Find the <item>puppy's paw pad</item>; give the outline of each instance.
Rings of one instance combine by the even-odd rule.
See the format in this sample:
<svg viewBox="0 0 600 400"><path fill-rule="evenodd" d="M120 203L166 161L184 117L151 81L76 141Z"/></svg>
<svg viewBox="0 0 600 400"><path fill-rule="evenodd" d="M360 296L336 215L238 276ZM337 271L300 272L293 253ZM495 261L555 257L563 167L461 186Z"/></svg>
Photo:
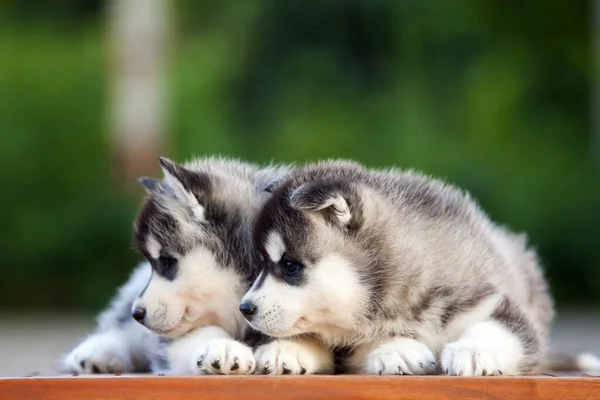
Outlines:
<svg viewBox="0 0 600 400"><path fill-rule="evenodd" d="M82 374L107 374L133 372L131 360L126 344L124 344L122 340L109 333L91 336L79 345L68 354L63 363L63 371L68 372Z"/></svg>
<svg viewBox="0 0 600 400"><path fill-rule="evenodd" d="M255 368L255 362L252 350L247 346L241 343L231 339L220 339L208 343L204 348L199 350L198 354L200 354L195 360L199 373L238 375L251 374Z"/></svg>
<svg viewBox="0 0 600 400"><path fill-rule="evenodd" d="M394 341L380 346L369 353L366 358L364 371L366 374L379 375L423 375L435 373L436 364L434 355L424 344L412 339L398 339Z"/></svg>
<svg viewBox="0 0 600 400"><path fill-rule="evenodd" d="M298 342L282 340L277 340L268 344L261 346L256 350L255 355L257 366L256 372L260 374L285 375L298 375L320 373L323 368L328 369L327 360L324 359L325 355L309 346L304 345Z"/></svg>

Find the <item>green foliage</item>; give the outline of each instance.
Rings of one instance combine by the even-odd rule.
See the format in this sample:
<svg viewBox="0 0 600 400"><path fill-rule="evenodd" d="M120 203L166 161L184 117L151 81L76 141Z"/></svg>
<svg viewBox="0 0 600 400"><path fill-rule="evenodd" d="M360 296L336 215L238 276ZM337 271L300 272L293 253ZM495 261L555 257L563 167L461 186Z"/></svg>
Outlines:
<svg viewBox="0 0 600 400"><path fill-rule="evenodd" d="M600 186L591 146L589 93L592 83L588 6L583 2L554 4L552 8L540 0L529 0L511 7L499 1L478 2L351 0L345 2L306 0L246 2L180 0L177 4L178 35L169 55L170 131L176 159L214 153L238 156L254 161L300 161L331 157L354 158L373 166L412 167L445 178L469 189L495 220L528 234L539 250L559 303L600 301L600 254L596 248L600 232ZM0 34L0 108L1 204L4 236L0 305L12 306L99 308L138 259L128 242L136 204L121 193L110 175L111 162L106 131L106 57L101 30L92 22L58 30L55 23L41 23L36 13L25 28L9 24Z"/></svg>
<svg viewBox="0 0 600 400"><path fill-rule="evenodd" d="M3 255L0 285L0 305L7 307L95 307L106 298L108 286L113 286L123 279L137 258L129 246L130 227L135 206L116 191L116 184L110 180L110 160L104 132L105 94L102 66L102 51L97 30L79 32L77 37L44 30L13 28L0 31L0 89L0 150L2 187L0 198L3 230L0 251Z"/></svg>

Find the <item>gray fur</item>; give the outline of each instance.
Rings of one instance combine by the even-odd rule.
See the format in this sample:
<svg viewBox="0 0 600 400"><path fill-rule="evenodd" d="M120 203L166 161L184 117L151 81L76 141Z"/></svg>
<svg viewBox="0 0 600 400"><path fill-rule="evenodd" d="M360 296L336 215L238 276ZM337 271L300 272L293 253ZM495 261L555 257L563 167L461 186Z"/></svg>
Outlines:
<svg viewBox="0 0 600 400"><path fill-rule="evenodd" d="M342 362L353 372L369 370L369 354L397 337L415 340L398 342L419 347L424 343L436 358L439 372L446 345L457 342L469 328L483 321L496 321L501 328L495 329L513 345L512 336L520 343L523 353L504 373L520 374L534 370L545 353L549 326L554 314L552 301L535 252L527 247L525 238L493 223L467 193L455 187L412 171L390 170L369 170L354 162L334 160L307 165L296 169L279 185L257 219L254 231L255 242L265 258L269 257L268 248L273 232L281 236L286 254L304 265L301 276L293 281L306 282L294 289L282 272L281 262L268 262L261 280L268 274L273 280L272 289L263 289L266 284L255 285L243 300L256 302L260 310L249 322L266 334L282 337L308 333L316 335L325 347L344 355ZM326 291L317 292L317 274L326 275L327 271L320 270L323 260L332 260L327 266L350 276L346 283L331 283ZM461 374L503 373L500 369L488 372L484 367L474 365L466 370L449 368L448 373ZM397 368L400 373L427 373L423 366L412 367L405 358ZM294 301L292 296L298 296L299 313L287 323L286 304ZM353 297L343 294L343 285L355 285ZM390 373L385 365L386 359L378 373ZM274 299L275 290L281 298L284 292L289 299ZM301 293L311 291L311 301ZM336 304L326 303L326 298L335 299ZM310 301L310 310L301 308Z"/></svg>
<svg viewBox="0 0 600 400"><path fill-rule="evenodd" d="M263 336L248 328L237 309L238 302L257 274L257 261L251 239L251 223L255 215L270 195L272 189L289 170L289 166L259 166L228 158L208 157L180 165L164 158L159 159L166 177L161 181L151 178L140 179L148 194L141 206L134 225L134 245L148 260L137 268L109 306L99 317L97 331L70 353L64 360L63 370L80 373L117 372L167 372L172 369L172 354L186 353L186 348L176 346L205 324L220 324L230 337L244 342L247 335L254 342ZM199 251L210 255L216 264L211 276L228 276L228 282L208 282L216 287L226 285L221 288L225 297L239 291L238 298L231 299L231 307L224 303L204 322L194 320L193 316L185 315L181 326L165 335L160 336L133 320L131 316L132 307L148 296L147 290L153 290L152 281L161 280L160 257L176 257L179 271L168 276L171 283L162 281L161 285L171 285L172 297L165 300L179 302L181 306L202 308L202 288L185 287L185 293L175 285L181 285L179 277L190 265L183 262L189 254ZM150 316L155 319L170 318L171 310L166 303L160 302ZM203 265L193 265L197 270L194 276L201 276ZM188 373L184 370L174 369L175 373ZM153 249L159 249L160 254L152 254ZM84 364L95 365L85 368Z"/></svg>

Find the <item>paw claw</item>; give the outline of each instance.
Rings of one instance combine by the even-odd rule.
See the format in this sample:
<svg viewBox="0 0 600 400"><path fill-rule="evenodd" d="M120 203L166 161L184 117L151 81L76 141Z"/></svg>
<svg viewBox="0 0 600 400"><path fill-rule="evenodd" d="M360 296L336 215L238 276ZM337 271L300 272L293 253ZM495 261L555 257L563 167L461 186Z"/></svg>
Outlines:
<svg viewBox="0 0 600 400"><path fill-rule="evenodd" d="M305 346L295 341L285 340L274 340L269 343L258 347L255 352L255 357L257 365L256 369L258 373L270 375L274 374L285 375L298 375L316 373L329 373L329 365L324 364L330 360L323 358L327 355L320 352L316 352L314 348ZM333 356L331 359L331 372L333 372Z"/></svg>
<svg viewBox="0 0 600 400"><path fill-rule="evenodd" d="M130 356L130 349L126 343L122 340L122 332L118 330L95 334L91 336L76 347L70 353L65 359L62 368L64 372L71 371L78 374L123 373L126 372L133 372L133 365Z"/></svg>
<svg viewBox="0 0 600 400"><path fill-rule="evenodd" d="M235 357L232 365L230 369L230 370L234 371L239 369L239 362L238 357Z"/></svg>
<svg viewBox="0 0 600 400"><path fill-rule="evenodd" d="M368 353L365 360L364 372L368 374L397 375L410 375L414 374L421 375L431 374L435 372L435 365L433 353L429 350L427 346L416 340L408 338L398 338L375 348Z"/></svg>
<svg viewBox="0 0 600 400"><path fill-rule="evenodd" d="M440 358L443 368L449 371L449 375L476 376L490 376L503 375L503 371L510 374L518 370L519 364L525 355L519 341L512 333L508 332L496 323L490 321L477 323L470 327L459 339L444 346Z"/></svg>
<svg viewBox="0 0 600 400"><path fill-rule="evenodd" d="M252 349L245 345L232 339L217 339L203 343L196 354L200 354L196 363L200 370L199 373L235 375L244 375L250 373L254 367L254 358L252 353ZM248 365L247 369L239 368L242 366Z"/></svg>

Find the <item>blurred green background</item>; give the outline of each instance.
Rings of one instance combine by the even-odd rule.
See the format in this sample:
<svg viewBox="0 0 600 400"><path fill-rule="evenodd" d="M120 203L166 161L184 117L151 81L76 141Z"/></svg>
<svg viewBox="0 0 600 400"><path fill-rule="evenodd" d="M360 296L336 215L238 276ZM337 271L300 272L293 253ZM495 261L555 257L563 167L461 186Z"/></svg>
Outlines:
<svg viewBox="0 0 600 400"><path fill-rule="evenodd" d="M258 162L315 160L326 157L351 157L373 166L412 167L453 181L470 190L494 219L528 235L539 250L559 306L599 306L600 302L600 159L593 122L594 69L591 2L526 0L520 2L423 0L274 0L252 1L182 0L169 3L171 28L166 69L166 155L182 161L196 155L219 153ZM130 245L131 225L143 190L129 190L115 176L115 159L108 120L110 105L110 48L107 3L87 0L5 0L0 2L0 273L0 311L53 310L92 312L103 307L140 257ZM158 167L145 173L157 174Z"/></svg>

